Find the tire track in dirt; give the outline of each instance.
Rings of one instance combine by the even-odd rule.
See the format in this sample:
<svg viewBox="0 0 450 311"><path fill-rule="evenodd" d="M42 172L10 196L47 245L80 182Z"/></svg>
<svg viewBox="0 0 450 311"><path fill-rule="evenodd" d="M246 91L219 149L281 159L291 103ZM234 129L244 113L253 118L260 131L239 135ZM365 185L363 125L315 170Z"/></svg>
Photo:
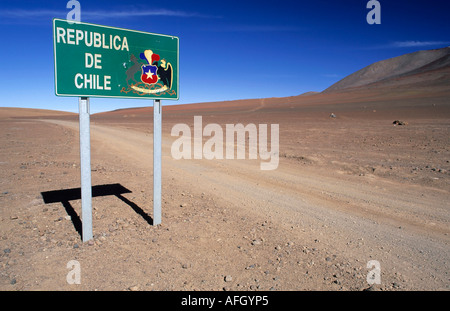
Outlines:
<svg viewBox="0 0 450 311"><path fill-rule="evenodd" d="M405 190L405 186L374 177L363 180L331 172L328 168L301 168L293 161L281 159L279 169L272 171L259 171L260 160L174 160L171 156L170 149L173 138L166 136L163 140L163 183L169 179L175 180L181 189L194 189L219 197L241 211L263 215L279 226L295 228L294 232L301 232L311 240L319 240L331 252L345 258L366 262L371 259L379 260L386 274L400 272L409 279L411 288L448 288L449 230L448 193L428 189L425 196L413 188ZM92 124L91 129L92 145L129 159L130 165L152 170L152 135L132 130L128 130ZM54 120L46 121L78 131L78 124L74 122Z"/></svg>

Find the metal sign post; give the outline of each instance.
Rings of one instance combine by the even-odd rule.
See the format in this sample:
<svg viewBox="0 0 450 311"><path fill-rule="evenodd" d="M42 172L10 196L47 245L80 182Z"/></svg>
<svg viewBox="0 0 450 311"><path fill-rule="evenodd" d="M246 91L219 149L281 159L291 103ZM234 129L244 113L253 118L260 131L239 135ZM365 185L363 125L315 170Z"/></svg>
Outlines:
<svg viewBox="0 0 450 311"><path fill-rule="evenodd" d="M153 147L153 173L154 177L153 194L153 225L155 226L161 223L161 162L161 119L161 100L154 100L153 110L154 110L153 116L154 120Z"/></svg>
<svg viewBox="0 0 450 311"><path fill-rule="evenodd" d="M53 19L53 35L55 90L56 96L70 96L79 97L80 150L81 166L82 231L82 242L88 241L93 238L92 229L92 198L90 148L90 125L89 98L93 97L114 98L141 98L154 100L154 158L153 225L161 224L161 100L179 100L179 37L79 22L72 22L60 19Z"/></svg>
<svg viewBox="0 0 450 311"><path fill-rule="evenodd" d="M83 242L89 241L93 237L92 222L92 198L91 175L90 146L90 116L89 97L79 97L79 111L80 153L81 189L82 211L82 238Z"/></svg>

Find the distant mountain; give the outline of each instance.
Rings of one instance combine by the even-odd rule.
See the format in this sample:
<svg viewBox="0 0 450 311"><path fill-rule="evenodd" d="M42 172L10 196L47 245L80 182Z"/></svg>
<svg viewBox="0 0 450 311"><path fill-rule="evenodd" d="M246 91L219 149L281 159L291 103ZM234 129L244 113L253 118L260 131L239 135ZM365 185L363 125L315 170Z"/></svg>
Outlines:
<svg viewBox="0 0 450 311"><path fill-rule="evenodd" d="M323 93L328 93L336 91L346 90L351 88L364 87L390 86L411 84L424 85L436 84L443 85L450 85L450 47L445 48L419 51L380 61L370 65L344 78L323 91Z"/></svg>
<svg viewBox="0 0 450 311"><path fill-rule="evenodd" d="M306 96L318 94L321 92L309 91L304 93L303 93L297 96Z"/></svg>

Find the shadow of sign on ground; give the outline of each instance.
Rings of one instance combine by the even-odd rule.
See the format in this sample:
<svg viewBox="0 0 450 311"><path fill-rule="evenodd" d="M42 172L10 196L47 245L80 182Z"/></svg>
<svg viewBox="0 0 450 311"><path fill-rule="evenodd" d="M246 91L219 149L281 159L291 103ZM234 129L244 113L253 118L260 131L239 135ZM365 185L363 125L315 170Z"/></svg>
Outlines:
<svg viewBox="0 0 450 311"><path fill-rule="evenodd" d="M70 217L75 229L79 234L82 239L82 222L80 217L72 206L69 201L77 200L81 200L81 188L70 188L72 189L53 190L51 191L41 192L42 197L45 204L55 203L60 202L63 206ZM112 195L115 196L128 205L150 225L153 225L153 219L141 208L139 206L122 195L126 193L131 193L133 192L118 183L117 183L115 184L109 184L92 186L92 197L108 196Z"/></svg>

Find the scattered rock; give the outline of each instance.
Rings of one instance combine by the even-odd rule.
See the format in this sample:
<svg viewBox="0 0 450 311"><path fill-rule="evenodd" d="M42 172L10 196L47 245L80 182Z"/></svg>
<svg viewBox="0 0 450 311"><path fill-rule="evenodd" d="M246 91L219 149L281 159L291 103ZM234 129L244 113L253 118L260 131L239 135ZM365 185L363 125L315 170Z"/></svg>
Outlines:
<svg viewBox="0 0 450 311"><path fill-rule="evenodd" d="M394 121L393 122L394 126L399 125L406 125L409 123L400 120L396 120Z"/></svg>
<svg viewBox="0 0 450 311"><path fill-rule="evenodd" d="M330 116L330 118L336 118L336 115L333 113L331 113Z"/></svg>
<svg viewBox="0 0 450 311"><path fill-rule="evenodd" d="M130 289L128 290L133 291L138 291L139 289L139 285L135 285L128 288Z"/></svg>
<svg viewBox="0 0 450 311"><path fill-rule="evenodd" d="M393 284L392 282L392 287L395 288L400 288L400 285L398 283L394 282Z"/></svg>
<svg viewBox="0 0 450 311"><path fill-rule="evenodd" d="M251 244L254 245L258 245L262 244L262 240L260 239L256 239L252 241Z"/></svg>
<svg viewBox="0 0 450 311"><path fill-rule="evenodd" d="M7 249L4 249L4 253L8 253L6 254L11 253L11 250L9 248L5 248Z"/></svg>
<svg viewBox="0 0 450 311"><path fill-rule="evenodd" d="M225 275L224 281L227 282L231 282L232 280L232 276L231 275L227 275L226 277Z"/></svg>

